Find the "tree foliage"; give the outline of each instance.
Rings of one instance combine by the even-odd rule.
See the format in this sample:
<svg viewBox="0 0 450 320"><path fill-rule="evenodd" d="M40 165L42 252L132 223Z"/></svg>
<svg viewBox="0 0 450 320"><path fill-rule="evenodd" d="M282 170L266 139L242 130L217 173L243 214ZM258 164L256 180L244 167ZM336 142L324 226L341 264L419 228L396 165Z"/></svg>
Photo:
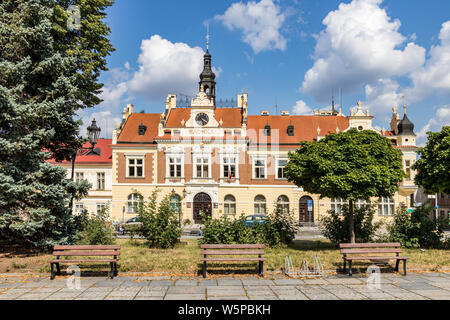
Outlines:
<svg viewBox="0 0 450 320"><path fill-rule="evenodd" d="M22 242L41 247L49 247L56 244L72 243L79 238L81 227L79 218L72 216L68 206L72 194L77 198L85 196L90 185L85 182L78 184L66 179L66 170L44 162L50 158L58 160L68 160L83 141L78 137L79 121L74 120L83 95L97 94L87 82L96 80L95 76L85 76L91 80L80 80L84 72L92 73L95 68L89 71L80 69L79 54L63 46L71 42L70 37L62 39L55 39L55 7L62 2L51 0L5 0L0 2L0 171L0 237L18 243ZM97 49L93 47L94 41L90 44L85 44L79 39L73 42L72 48L83 47L85 55L90 50L95 53L103 43L98 43ZM87 5L95 7L97 1L82 1Z"/></svg>
<svg viewBox="0 0 450 320"><path fill-rule="evenodd" d="M391 142L386 138L373 131L365 130L360 132L354 129L348 131L329 135L317 142L302 142L300 149L289 153L289 161L285 169L285 174L288 180L303 188L307 192L330 198L346 198L349 202L349 228L352 242L355 241L353 222L353 203L359 199L368 200L372 197L391 197L398 189L398 185L405 176L402 165L402 156L400 151L393 148Z"/></svg>
<svg viewBox="0 0 450 320"><path fill-rule="evenodd" d="M416 185L422 186L427 194L439 193L450 194L450 126L444 126L441 131L436 133L430 132L428 134L428 142L424 148L419 149L418 154L420 155L420 159L414 164L413 169L418 171L415 177L415 181Z"/></svg>
<svg viewBox="0 0 450 320"><path fill-rule="evenodd" d="M164 248L162 249L170 248L179 242L181 235L181 230L179 226L178 216L176 212L172 209L170 201L170 195L166 195L158 205L157 198L159 191L155 190L150 196L148 200L140 203L137 209L140 220L142 224L140 231L141 235L147 239L151 247Z"/></svg>

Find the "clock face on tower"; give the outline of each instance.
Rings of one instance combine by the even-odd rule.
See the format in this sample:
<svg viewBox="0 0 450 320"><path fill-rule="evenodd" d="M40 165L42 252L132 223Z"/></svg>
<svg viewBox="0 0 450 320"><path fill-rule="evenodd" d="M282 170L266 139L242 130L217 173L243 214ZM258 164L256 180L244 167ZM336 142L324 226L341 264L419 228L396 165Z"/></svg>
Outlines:
<svg viewBox="0 0 450 320"><path fill-rule="evenodd" d="M205 126L209 121L209 118L207 114L205 113L198 113L196 117L196 123L201 126Z"/></svg>

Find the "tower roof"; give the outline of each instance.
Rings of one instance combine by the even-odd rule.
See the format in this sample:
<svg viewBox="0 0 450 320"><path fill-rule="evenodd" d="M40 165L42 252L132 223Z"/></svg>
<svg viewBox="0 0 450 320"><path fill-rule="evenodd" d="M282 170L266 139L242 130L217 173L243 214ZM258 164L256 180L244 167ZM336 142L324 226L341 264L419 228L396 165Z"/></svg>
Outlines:
<svg viewBox="0 0 450 320"><path fill-rule="evenodd" d="M404 118L399 122L398 127L398 135L415 135L414 132L414 124L410 121L405 112Z"/></svg>

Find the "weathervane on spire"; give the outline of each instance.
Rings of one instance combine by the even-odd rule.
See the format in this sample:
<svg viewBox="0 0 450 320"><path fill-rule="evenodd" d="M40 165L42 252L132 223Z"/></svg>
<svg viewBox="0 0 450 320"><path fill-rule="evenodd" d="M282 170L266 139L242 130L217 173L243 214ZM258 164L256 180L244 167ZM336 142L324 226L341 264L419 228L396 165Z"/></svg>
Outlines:
<svg viewBox="0 0 450 320"><path fill-rule="evenodd" d="M405 96L402 96L403 102L403 106L405 116L406 114L406 109Z"/></svg>
<svg viewBox="0 0 450 320"><path fill-rule="evenodd" d="M209 49L209 38L210 40L209 31L209 21L207 24L207 35L206 37L207 41L206 45L207 43L207 52Z"/></svg>

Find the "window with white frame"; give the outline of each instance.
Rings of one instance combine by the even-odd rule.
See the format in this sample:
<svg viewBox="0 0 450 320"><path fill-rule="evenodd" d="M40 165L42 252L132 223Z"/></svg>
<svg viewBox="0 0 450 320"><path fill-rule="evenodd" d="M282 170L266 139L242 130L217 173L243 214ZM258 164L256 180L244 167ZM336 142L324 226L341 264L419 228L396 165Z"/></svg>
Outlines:
<svg viewBox="0 0 450 320"><path fill-rule="evenodd" d="M331 211L333 211L340 215L341 213L342 215L342 209L344 205L348 204L347 201L341 198L331 198Z"/></svg>
<svg viewBox="0 0 450 320"><path fill-rule="evenodd" d="M127 177L133 178L136 177L140 178L144 177L144 158L143 156L141 157L128 157L127 160Z"/></svg>
<svg viewBox="0 0 450 320"><path fill-rule="evenodd" d="M98 214L104 210L105 210L106 206L106 204L104 203L97 203L96 208L96 210L97 214Z"/></svg>
<svg viewBox="0 0 450 320"><path fill-rule="evenodd" d="M196 159L196 166L195 164L196 176L198 178L209 178L209 158L207 157L199 157L197 158Z"/></svg>
<svg viewBox="0 0 450 320"><path fill-rule="evenodd" d="M277 162L277 179L286 179L284 174L284 170L287 163L289 161L285 159L278 159Z"/></svg>
<svg viewBox="0 0 450 320"><path fill-rule="evenodd" d="M391 198L380 197L378 203L378 212L379 216L390 216L394 214L395 207L394 200Z"/></svg>
<svg viewBox="0 0 450 320"><path fill-rule="evenodd" d="M103 172L98 172L97 175L97 190L105 190L105 173Z"/></svg>
<svg viewBox="0 0 450 320"><path fill-rule="evenodd" d="M169 164L168 165L168 176L171 178L181 178L183 173L182 166L182 158L180 157L169 157L168 160Z"/></svg>
<svg viewBox="0 0 450 320"><path fill-rule="evenodd" d="M82 172L76 172L75 175L75 180L78 184L79 183L84 180L84 173Z"/></svg>
<svg viewBox="0 0 450 320"><path fill-rule="evenodd" d="M224 214L235 215L236 213L236 201L234 196L232 195L227 195L224 199Z"/></svg>
<svg viewBox="0 0 450 320"><path fill-rule="evenodd" d="M83 212L85 208L84 209L84 204L82 203L76 203L75 206L75 213L77 213L78 214Z"/></svg>
<svg viewBox="0 0 450 320"><path fill-rule="evenodd" d="M224 157L223 160L223 178L227 178L229 179L236 178L236 158L234 157Z"/></svg>
<svg viewBox="0 0 450 320"><path fill-rule="evenodd" d="M371 205L370 201L366 200L358 199L355 203L355 207L359 209L369 206Z"/></svg>
<svg viewBox="0 0 450 320"><path fill-rule="evenodd" d="M254 202L254 214L259 215L266 215L266 199L264 196L260 195L259 195L255 197Z"/></svg>
<svg viewBox="0 0 450 320"><path fill-rule="evenodd" d="M407 177L405 177L409 180L411 180L411 160L405 160L405 172Z"/></svg>
<svg viewBox="0 0 450 320"><path fill-rule="evenodd" d="M289 200L287 196L283 195L281 196L279 196L277 200L277 204L283 213L289 213Z"/></svg>
<svg viewBox="0 0 450 320"><path fill-rule="evenodd" d="M254 179L265 179L266 177L266 160L264 159L255 159L253 163L254 169Z"/></svg>
<svg viewBox="0 0 450 320"><path fill-rule="evenodd" d="M133 193L128 196L127 208L127 212L133 214L134 214L138 213L138 209L140 204L142 203L143 199L141 195L136 193Z"/></svg>

